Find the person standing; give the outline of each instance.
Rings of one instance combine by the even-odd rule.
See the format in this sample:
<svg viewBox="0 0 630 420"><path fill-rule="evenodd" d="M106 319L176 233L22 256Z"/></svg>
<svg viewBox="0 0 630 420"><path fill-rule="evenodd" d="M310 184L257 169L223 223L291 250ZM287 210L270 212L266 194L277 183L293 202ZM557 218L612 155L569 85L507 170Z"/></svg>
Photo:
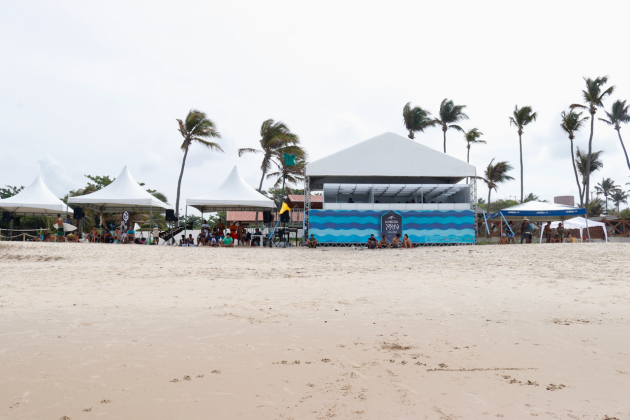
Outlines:
<svg viewBox="0 0 630 420"><path fill-rule="evenodd" d="M562 243L565 231L565 230L562 223L559 223L559 224L556 230L559 238L559 243Z"/></svg>
<svg viewBox="0 0 630 420"><path fill-rule="evenodd" d="M545 226L543 230L543 233L546 239L546 243L551 243L552 231L551 227L551 223L549 220Z"/></svg>
<svg viewBox="0 0 630 420"><path fill-rule="evenodd" d="M216 226L217 232L216 232L220 240L224 238L224 233L226 228L224 224L223 223L222 219L219 219L219 221Z"/></svg>
<svg viewBox="0 0 630 420"><path fill-rule="evenodd" d="M55 222L55 224L57 228L57 236L56 241L58 242L63 241L65 240L64 236L64 232L63 219L61 218L61 214L57 214L57 218Z"/></svg>
<svg viewBox="0 0 630 420"><path fill-rule="evenodd" d="M156 245L160 244L159 243L159 235L161 231L158 226L159 225L155 224L152 234L153 243Z"/></svg>
<svg viewBox="0 0 630 420"><path fill-rule="evenodd" d="M521 225L521 245L525 239L526 244L527 243L531 243L531 237L532 227L529 221L529 219L525 218L524 219Z"/></svg>

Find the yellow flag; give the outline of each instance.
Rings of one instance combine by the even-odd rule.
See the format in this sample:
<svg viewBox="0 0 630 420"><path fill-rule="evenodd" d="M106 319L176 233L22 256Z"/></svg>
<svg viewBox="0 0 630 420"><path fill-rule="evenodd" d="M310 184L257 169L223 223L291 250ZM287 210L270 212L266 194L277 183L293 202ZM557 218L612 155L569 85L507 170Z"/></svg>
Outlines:
<svg viewBox="0 0 630 420"><path fill-rule="evenodd" d="M283 202L281 209L279 213L279 214L283 214L286 211L290 211L290 210L289 206L285 203Z"/></svg>

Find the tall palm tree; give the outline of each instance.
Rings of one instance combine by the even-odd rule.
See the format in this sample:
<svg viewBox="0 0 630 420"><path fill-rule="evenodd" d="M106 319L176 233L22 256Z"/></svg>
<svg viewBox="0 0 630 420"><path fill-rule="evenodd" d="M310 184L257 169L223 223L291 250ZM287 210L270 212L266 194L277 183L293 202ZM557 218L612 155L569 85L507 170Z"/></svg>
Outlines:
<svg viewBox="0 0 630 420"><path fill-rule="evenodd" d="M423 132L427 128L435 125L435 120L429 118L430 112L417 106L412 108L411 106L411 102L408 102L403 109L403 120L406 128L409 132L408 136L411 140L415 138L414 132Z"/></svg>
<svg viewBox="0 0 630 420"><path fill-rule="evenodd" d="M571 110L567 114L564 110L561 114L562 121L560 125L563 130L567 133L570 141L571 151L571 158L580 199L580 206L583 206L582 197L582 190L575 163L573 141L575 137L575 132L579 131L579 130L590 117L581 117L582 113L581 112L577 113Z"/></svg>
<svg viewBox="0 0 630 420"><path fill-rule="evenodd" d="M587 160L585 168L587 171L585 174L585 206L587 210L586 219L588 219L589 211L590 172L592 156L592 143L594 131L594 123L595 117L598 107L603 107L603 100L614 92L615 87L612 86L604 90L604 86L608 81L607 76L594 79L588 78L584 78L586 85L586 89L582 91L583 100L586 105L578 104L571 104L571 108L577 108L586 109L591 115L591 122ZM590 239L590 230L586 229L588 230Z"/></svg>
<svg viewBox="0 0 630 420"><path fill-rule="evenodd" d="M521 203L525 202L524 201L523 192L524 194L523 175L523 162L522 141L523 127L524 127L534 121L536 121L537 113L533 111L530 106L525 106L519 109L517 104L513 112L513 116L509 117L510 125L515 125L518 129L519 140L520 158L520 165L521 187Z"/></svg>
<svg viewBox="0 0 630 420"><path fill-rule="evenodd" d="M260 131L260 149L248 148L242 148L237 151L239 157L247 153L252 153L263 154L263 160L261 165L262 173L258 191L262 191L262 187L266 174L271 167L273 157L275 153L284 153L284 152L302 157L305 153L303 149L299 146L300 141L298 135L292 133L288 127L280 121L276 122L272 119L268 119L262 123Z"/></svg>
<svg viewBox="0 0 630 420"><path fill-rule="evenodd" d="M630 122L630 116L628 110L629 106L626 106L626 101L617 100L613 103L611 108L611 112L605 111L606 116L607 114L608 119L604 119L600 118L600 120L606 123L611 126L616 130L624 152L629 170L630 168L630 160L624 144L620 134L620 124Z"/></svg>
<svg viewBox="0 0 630 420"><path fill-rule="evenodd" d="M588 157L586 152L577 147L575 162L579 173L581 175L583 188L582 189L582 194L586 195L587 191L586 187L587 179L587 173L590 174L602 168L603 167L603 163L599 157L605 152L603 151L592 152L591 155L590 167L588 165ZM580 200L583 204L585 202L584 197L581 197ZM590 168L588 171L587 168Z"/></svg>
<svg viewBox="0 0 630 420"><path fill-rule="evenodd" d="M296 185L304 181L304 174L306 163L304 156L296 156L295 165L287 166L284 163L284 152L275 152L272 158L272 160L277 170L274 172L267 174L266 178L276 178L276 181L272 187L277 188L282 184L282 188L280 198L280 202L284 201L285 193L285 185L286 183L286 190L289 194L291 191L290 184Z"/></svg>
<svg viewBox="0 0 630 420"><path fill-rule="evenodd" d="M184 139L181 149L184 153L181 170L178 182L175 209L176 217L179 217L179 206L181 185L187 156L191 145L195 143L213 150L223 152L223 150L217 143L206 140L213 138L221 138L220 133L216 130L215 123L208 118L204 112L193 109L191 109L184 121L177 119L179 126L178 130Z"/></svg>
<svg viewBox="0 0 630 420"><path fill-rule="evenodd" d="M500 161L493 165L494 159L492 159L484 172L485 177L476 177L482 181L488 186L488 197L487 206L488 212L490 212L491 198L491 194L492 190L497 191L499 184L514 179L514 178L506 174L514 168L506 161Z"/></svg>
<svg viewBox="0 0 630 420"><path fill-rule="evenodd" d="M466 144L467 142L467 163L469 163L470 148L472 144L484 144L488 143L484 140L478 139L484 134L477 129L478 128L474 128L464 133Z"/></svg>
<svg viewBox="0 0 630 420"><path fill-rule="evenodd" d="M611 199L617 208L617 212L620 212L620 204L623 203L628 204L628 201L627 201L630 197L627 192L624 191L620 189L614 190L611 196Z"/></svg>
<svg viewBox="0 0 630 420"><path fill-rule="evenodd" d="M602 179L602 182L597 184L595 188L597 195L603 195L605 198L605 207L606 213L608 212L607 205L609 197L613 192L620 189L621 187L620 185L616 185L614 181L610 178Z"/></svg>
<svg viewBox="0 0 630 420"><path fill-rule="evenodd" d="M460 126L455 124L460 121L470 119L462 110L467 106L463 105L454 105L453 101L446 98L441 102L439 113L439 117L434 120L435 123L441 125L444 139L444 153L446 153L446 133L448 129L454 129L461 132L465 132Z"/></svg>

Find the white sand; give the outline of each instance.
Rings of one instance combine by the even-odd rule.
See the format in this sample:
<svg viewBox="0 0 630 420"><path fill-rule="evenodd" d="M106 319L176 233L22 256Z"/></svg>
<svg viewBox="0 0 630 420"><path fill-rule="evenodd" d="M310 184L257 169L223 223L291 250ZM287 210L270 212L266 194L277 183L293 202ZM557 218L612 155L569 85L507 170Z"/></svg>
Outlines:
<svg viewBox="0 0 630 420"><path fill-rule="evenodd" d="M603 419L606 415L626 420L630 414L630 289L628 271L629 245L614 244L446 247L380 251L355 251L348 249L193 249L131 245L37 244L0 244L0 418L15 419L206 419L464 419L504 418ZM548 391L551 383L562 388Z"/></svg>

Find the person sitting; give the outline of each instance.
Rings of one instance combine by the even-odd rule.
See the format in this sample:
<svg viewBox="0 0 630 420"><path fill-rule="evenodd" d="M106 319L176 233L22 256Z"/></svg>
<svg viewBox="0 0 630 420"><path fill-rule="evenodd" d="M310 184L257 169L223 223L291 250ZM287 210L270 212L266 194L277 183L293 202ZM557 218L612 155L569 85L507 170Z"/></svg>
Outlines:
<svg viewBox="0 0 630 420"><path fill-rule="evenodd" d="M222 240L224 236L225 226L223 223L222 219L219 219L219 221L216 226L215 225L217 235L219 240Z"/></svg>
<svg viewBox="0 0 630 420"><path fill-rule="evenodd" d="M220 246L225 247L234 247L234 245L233 240L231 236L225 236L224 240L223 238L223 244Z"/></svg>
<svg viewBox="0 0 630 420"><path fill-rule="evenodd" d="M252 236L254 238L252 242L252 247L255 243L258 246L262 245L260 243L262 235L262 233L259 228L256 228L256 229Z"/></svg>
<svg viewBox="0 0 630 420"><path fill-rule="evenodd" d="M237 231L239 244L240 246L247 245L247 233L246 229L244 225L237 222Z"/></svg>
<svg viewBox="0 0 630 420"><path fill-rule="evenodd" d="M373 250L377 248L377 241L373 233L368 239L367 243L368 249L373 249Z"/></svg>
<svg viewBox="0 0 630 420"><path fill-rule="evenodd" d="M102 242L105 243L113 243L113 237L109 231L105 230L102 236Z"/></svg>
<svg viewBox="0 0 630 420"><path fill-rule="evenodd" d="M185 235L181 235L181 239L179 241L179 246L183 246L181 247L187 246L187 244L186 240Z"/></svg>
<svg viewBox="0 0 630 420"><path fill-rule="evenodd" d="M314 236L314 234L311 234L307 241L308 247L311 248L316 248L317 246L318 241Z"/></svg>
<svg viewBox="0 0 630 420"><path fill-rule="evenodd" d="M189 236L186 240L186 244L187 243L189 247L195 247L194 238L193 239L192 234L189 234Z"/></svg>
<svg viewBox="0 0 630 420"><path fill-rule="evenodd" d="M114 243L116 243L120 242L121 238L121 233L118 227L114 230L113 237Z"/></svg>
<svg viewBox="0 0 630 420"><path fill-rule="evenodd" d="M88 235L88 242L93 243L97 241L97 238L99 235L97 228L94 226Z"/></svg>
<svg viewBox="0 0 630 420"><path fill-rule="evenodd" d="M572 236L570 231L567 232L566 241L568 243L573 243L573 239L574 239Z"/></svg>
<svg viewBox="0 0 630 420"><path fill-rule="evenodd" d="M198 234L197 241L197 246L201 246L206 245L206 236L203 229L202 231Z"/></svg>
<svg viewBox="0 0 630 420"><path fill-rule="evenodd" d="M409 249L413 248L413 244L411 243L410 239L407 234L404 234L403 241L403 248L409 248Z"/></svg>
<svg viewBox="0 0 630 420"><path fill-rule="evenodd" d="M78 243L80 240L80 236L78 232L77 231L70 233L68 236L68 240L73 243Z"/></svg>
<svg viewBox="0 0 630 420"><path fill-rule="evenodd" d="M217 235L213 233L209 241L209 245L212 247L216 247L219 246L219 241Z"/></svg>
<svg viewBox="0 0 630 420"><path fill-rule="evenodd" d="M401 241L400 238L401 236L398 232L394 238L393 238L391 243L389 247L392 248L396 249L397 248L401 245Z"/></svg>
<svg viewBox="0 0 630 420"><path fill-rule="evenodd" d="M381 248L388 248L388 245L386 235L382 235L382 239L381 240L378 244L378 247Z"/></svg>
<svg viewBox="0 0 630 420"><path fill-rule="evenodd" d="M126 233L127 233L127 242L130 243L135 243L136 235L135 235L136 233L133 227L129 226L129 227Z"/></svg>
<svg viewBox="0 0 630 420"><path fill-rule="evenodd" d="M52 237L48 229L46 229L43 235L43 242L51 242L52 238Z"/></svg>

